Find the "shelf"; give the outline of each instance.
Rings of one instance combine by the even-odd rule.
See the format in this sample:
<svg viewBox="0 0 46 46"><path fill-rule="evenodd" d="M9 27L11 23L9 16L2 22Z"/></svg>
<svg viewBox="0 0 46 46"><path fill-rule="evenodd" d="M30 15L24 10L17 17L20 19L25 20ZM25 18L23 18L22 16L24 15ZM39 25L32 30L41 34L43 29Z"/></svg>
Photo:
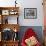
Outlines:
<svg viewBox="0 0 46 46"><path fill-rule="evenodd" d="M2 22L1 20L2 24L7 24L5 23L10 24L18 24L18 16L14 16L10 15L12 16L2 16Z"/></svg>
<svg viewBox="0 0 46 46"><path fill-rule="evenodd" d="M19 40L14 40L16 41L9 40L11 41L2 41L5 43L14 43L12 42L16 43L14 42L19 42Z"/></svg>
<svg viewBox="0 0 46 46"><path fill-rule="evenodd" d="M20 7L0 7L0 9L18 9Z"/></svg>
<svg viewBox="0 0 46 46"><path fill-rule="evenodd" d="M19 41L18 43L18 41L13 42L15 41L10 41L12 42L8 41L10 42L5 41L7 42L2 42L3 46L18 46Z"/></svg>
<svg viewBox="0 0 46 46"><path fill-rule="evenodd" d="M14 32L15 28L18 32L19 30L19 24L0 24L1 30L1 31L6 28L12 29Z"/></svg>
<svg viewBox="0 0 46 46"><path fill-rule="evenodd" d="M0 33L0 36L1 38L0 38L0 46L18 46L19 39L17 39L18 38L18 31L19 31L20 27L18 23L18 17L19 17L19 7L0 7L0 22L1 24L0 24L0 31L1 33ZM6 38L6 36L8 37ZM4 39L5 37L6 39ZM7 31L5 32L5 31ZM12 31L13 31L13 32ZM12 33L11 33L12 32ZM6 33L6 34L5 33ZM5 34L5 35L4 35ZM15 39L15 40L14 39Z"/></svg>
<svg viewBox="0 0 46 46"><path fill-rule="evenodd" d="M5 16L10 15L18 15L19 7L0 7L0 14L3 15L7 15Z"/></svg>
<svg viewBox="0 0 46 46"><path fill-rule="evenodd" d="M2 17L0 18L1 19L0 21L1 21L1 24L6 24L7 23L7 24L12 24L13 23L13 24L18 24L18 16L19 16L19 7L0 7L0 16ZM11 17L13 16L16 17L16 20L13 19L13 20L11 18L9 19L9 15ZM14 20L14 23L13 23ZM9 20L11 20L9 21ZM17 16L17 17L16 16ZM11 21L11 22L10 21ZM9 22L10 22L10 23Z"/></svg>

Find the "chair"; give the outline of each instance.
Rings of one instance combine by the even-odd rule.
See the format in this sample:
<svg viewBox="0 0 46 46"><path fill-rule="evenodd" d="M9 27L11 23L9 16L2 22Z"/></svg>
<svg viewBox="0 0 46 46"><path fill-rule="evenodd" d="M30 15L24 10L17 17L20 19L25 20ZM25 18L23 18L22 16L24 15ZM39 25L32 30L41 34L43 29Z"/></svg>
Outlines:
<svg viewBox="0 0 46 46"><path fill-rule="evenodd" d="M27 46L27 45L25 41L27 39L28 39L33 36L34 37L36 38L37 42L38 43L34 46L41 46L41 45L38 39L37 40L37 35L36 34L32 28L28 28L25 33L23 38L22 39L21 46ZM30 42L30 44L31 44L31 43ZM29 46L30 46L30 45L29 44Z"/></svg>

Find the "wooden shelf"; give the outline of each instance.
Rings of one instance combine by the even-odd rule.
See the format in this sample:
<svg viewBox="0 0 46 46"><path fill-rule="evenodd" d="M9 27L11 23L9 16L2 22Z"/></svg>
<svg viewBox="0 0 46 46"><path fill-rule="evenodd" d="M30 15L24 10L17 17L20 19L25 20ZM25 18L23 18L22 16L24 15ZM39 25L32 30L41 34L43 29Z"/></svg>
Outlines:
<svg viewBox="0 0 46 46"><path fill-rule="evenodd" d="M5 41L1 42L3 41L0 42L1 44L0 45L7 46L18 46L18 42L20 41L7 41L3 42Z"/></svg>
<svg viewBox="0 0 46 46"><path fill-rule="evenodd" d="M6 43L11 42L9 43L15 42L19 42L19 40L14 40L16 41L9 40L11 41L2 41Z"/></svg>
<svg viewBox="0 0 46 46"><path fill-rule="evenodd" d="M8 10L6 9L10 10L14 9L17 10L20 8L18 7L0 7L0 10Z"/></svg>
<svg viewBox="0 0 46 46"><path fill-rule="evenodd" d="M18 24L18 17L19 17L19 7L0 7L0 20L1 20L1 24L0 24L0 32L3 33L4 29L12 29L10 31L14 31L14 33L18 33L19 29L20 29L19 24ZM6 40L6 41L4 39L2 39L3 37L2 37L2 34L1 34L1 41L0 41L0 46L18 46L18 43L19 42L18 39L17 39L17 41L16 41L16 38L15 41L13 41L14 38L15 37L15 34L14 35L13 39L11 39L8 41ZM9 17L9 16L14 16L15 17L17 16L15 23L17 21L17 23L16 24L10 24L8 23L8 18L7 17ZM16 35L17 38L18 38L17 34ZM9 35L7 34L7 35ZM6 18L6 19L5 18ZM3 34L4 35L4 34ZM12 34L13 35L13 34ZM10 36L11 36L11 35ZM11 38L12 38L12 37Z"/></svg>
<svg viewBox="0 0 46 46"><path fill-rule="evenodd" d="M6 28L10 28L11 29L14 31L15 28L18 32L19 30L19 25L17 24L0 24L1 31Z"/></svg>

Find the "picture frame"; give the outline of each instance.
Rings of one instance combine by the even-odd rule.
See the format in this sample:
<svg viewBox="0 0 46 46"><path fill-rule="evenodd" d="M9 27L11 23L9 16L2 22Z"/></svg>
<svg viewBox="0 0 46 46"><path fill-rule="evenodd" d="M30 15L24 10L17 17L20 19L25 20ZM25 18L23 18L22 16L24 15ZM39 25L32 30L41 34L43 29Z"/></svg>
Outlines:
<svg viewBox="0 0 46 46"><path fill-rule="evenodd" d="M2 10L2 15L9 15L9 10Z"/></svg>
<svg viewBox="0 0 46 46"><path fill-rule="evenodd" d="M37 17L37 8L24 8L24 19L36 19Z"/></svg>

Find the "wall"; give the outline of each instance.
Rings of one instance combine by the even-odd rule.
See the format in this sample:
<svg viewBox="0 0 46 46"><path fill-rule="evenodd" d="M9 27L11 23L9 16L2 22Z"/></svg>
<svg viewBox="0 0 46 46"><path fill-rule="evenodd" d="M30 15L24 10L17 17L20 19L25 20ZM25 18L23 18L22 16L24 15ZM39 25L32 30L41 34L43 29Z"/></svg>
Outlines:
<svg viewBox="0 0 46 46"><path fill-rule="evenodd" d="M21 25L24 26L43 26L43 13L42 8L43 8L42 4L42 0L26 0L22 1L17 1L20 2L22 8L19 9L21 9L20 14L20 18L19 17L20 22ZM24 19L24 8L37 8L37 19ZM21 21L20 19L21 18Z"/></svg>
<svg viewBox="0 0 46 46"><path fill-rule="evenodd" d="M18 0L17 1L19 8L20 6L19 15L20 15L19 18L19 22L20 26L43 26L43 9L42 11L43 7L42 4L42 0L20 0L22 1ZM24 19L24 8L37 8L37 19ZM10 1L6 0L0 0L0 6L4 7L5 6L14 6L15 5L14 1L16 0L8 0Z"/></svg>
<svg viewBox="0 0 46 46"><path fill-rule="evenodd" d="M32 28L37 35L38 38L41 43L43 43L43 36L42 32L43 34L42 30L42 26L21 26L20 29L19 35L20 43L22 39L24 35L24 34L27 30L28 28Z"/></svg>
<svg viewBox="0 0 46 46"><path fill-rule="evenodd" d="M42 0L17 0L18 5L17 6L19 6L21 8L19 9L19 14L20 16L19 16L19 24L20 24L20 26L36 26L36 27L33 27L36 30L37 34L41 42L42 42L42 39L41 38L43 38L43 34L42 33L43 33L42 27L41 28L39 26L43 26L43 18L44 16L43 16L43 6L42 6ZM37 19L24 19L24 8L37 8ZM14 2L15 0L0 0L0 6L3 7L5 6L5 7L15 6L15 3ZM22 29L21 32L23 32L24 29L23 28L25 28L26 29L27 27L20 27ZM12 17L9 17L9 21ZM14 20L13 23L15 20L13 19ZM39 29L38 31L37 29ZM38 27L37 27L38 26ZM38 33L39 32L39 33Z"/></svg>

